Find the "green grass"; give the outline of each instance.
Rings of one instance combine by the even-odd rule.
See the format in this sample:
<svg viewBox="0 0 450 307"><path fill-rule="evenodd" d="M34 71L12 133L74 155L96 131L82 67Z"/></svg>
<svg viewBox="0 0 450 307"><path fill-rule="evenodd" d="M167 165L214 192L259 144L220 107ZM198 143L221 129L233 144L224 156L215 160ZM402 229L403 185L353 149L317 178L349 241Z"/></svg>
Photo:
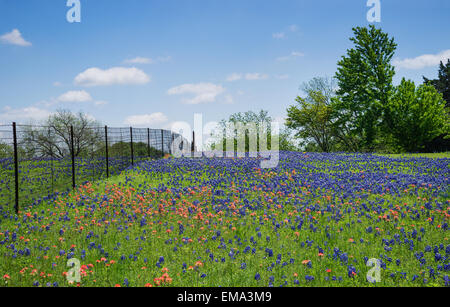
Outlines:
<svg viewBox="0 0 450 307"><path fill-rule="evenodd" d="M423 158L431 158L435 159L442 158L450 158L450 152L443 152L441 153L418 153L410 154L412 153L400 154L381 154L379 155L393 158L418 158L416 157Z"/></svg>

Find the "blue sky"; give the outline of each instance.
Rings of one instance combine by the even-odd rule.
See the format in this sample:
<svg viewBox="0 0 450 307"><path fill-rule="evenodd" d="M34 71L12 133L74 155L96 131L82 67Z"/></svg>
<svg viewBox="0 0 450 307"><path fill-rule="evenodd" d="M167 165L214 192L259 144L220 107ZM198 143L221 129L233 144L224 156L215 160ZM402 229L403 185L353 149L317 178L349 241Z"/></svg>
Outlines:
<svg viewBox="0 0 450 307"><path fill-rule="evenodd" d="M0 122L8 123L14 120L23 123L33 120L38 121L59 108L82 111L111 126L130 126L169 127L175 120L192 123L194 113L203 113L203 122L218 121L234 112L265 109L275 118L283 118L289 105L294 103L300 84L316 76L333 76L339 59L351 45L352 27L368 25L366 0L272 0L130 0L126 1L106 0L81 0L81 23L69 23L66 18L67 11L66 0L0 0ZM450 26L450 1L444 0L413 1L397 0L381 0L381 22L375 24L394 37L399 46L395 56L398 69L395 82L405 77L421 83L422 75L436 78L439 59L450 57L448 34Z"/></svg>

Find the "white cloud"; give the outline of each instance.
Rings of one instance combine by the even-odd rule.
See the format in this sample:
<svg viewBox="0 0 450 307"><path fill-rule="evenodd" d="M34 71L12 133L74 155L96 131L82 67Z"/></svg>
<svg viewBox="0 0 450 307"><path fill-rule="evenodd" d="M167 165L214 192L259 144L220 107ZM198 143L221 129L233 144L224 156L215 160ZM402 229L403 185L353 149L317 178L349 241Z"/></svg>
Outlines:
<svg viewBox="0 0 450 307"><path fill-rule="evenodd" d="M150 58L140 57L135 57L137 58L129 59L125 60L124 63L131 64L153 64L154 62L155 61Z"/></svg>
<svg viewBox="0 0 450 307"><path fill-rule="evenodd" d="M31 121L39 121L47 118L51 113L50 111L32 106L23 108L16 108L14 109L6 105L0 113L0 123L8 124L14 121L20 123L25 123Z"/></svg>
<svg viewBox="0 0 450 307"><path fill-rule="evenodd" d="M150 127L160 125L167 122L168 120L167 116L164 114L160 112L156 112L156 113L149 114L145 114L128 116L125 120L125 124L132 126L145 126Z"/></svg>
<svg viewBox="0 0 450 307"><path fill-rule="evenodd" d="M269 76L267 74L253 73L248 73L245 75L245 79L248 80L261 80L268 79Z"/></svg>
<svg viewBox="0 0 450 307"><path fill-rule="evenodd" d="M55 81L54 83L53 81L53 86L57 87L62 86L62 83L57 81Z"/></svg>
<svg viewBox="0 0 450 307"><path fill-rule="evenodd" d="M285 38L285 33L283 32L279 32L278 33L274 33L273 32L272 37L276 39L281 39Z"/></svg>
<svg viewBox="0 0 450 307"><path fill-rule="evenodd" d="M230 75L229 75L226 80L226 81L230 82L235 81L242 79L242 74L238 73L234 73Z"/></svg>
<svg viewBox="0 0 450 307"><path fill-rule="evenodd" d="M94 67L95 68L90 68L79 74L75 78L75 84L85 86L104 86L118 84L145 84L150 82L150 77L146 73L141 70L134 67L130 68L120 67L115 67L105 70Z"/></svg>
<svg viewBox="0 0 450 307"><path fill-rule="evenodd" d="M287 61L293 59L297 57L303 57L304 55L305 54L300 52L294 51L292 53L287 56L285 56L279 57L275 60L280 62L285 61Z"/></svg>
<svg viewBox="0 0 450 307"><path fill-rule="evenodd" d="M194 94L194 97L190 99L183 99L183 102L187 104L198 104L203 103L214 102L217 96L223 93L225 90L222 86L210 83L198 83L196 84L185 84L171 88L167 91L169 95Z"/></svg>
<svg viewBox="0 0 450 307"><path fill-rule="evenodd" d="M414 58L398 59L398 58L393 60L392 64L398 69L404 68L405 69L421 69L427 67L439 65L440 61L447 61L450 57L450 48L449 50L445 50L437 54L427 54L419 56Z"/></svg>
<svg viewBox="0 0 450 307"><path fill-rule="evenodd" d="M52 98L46 100L40 101L35 106L42 106L48 108L63 103L83 103L87 102L91 103L96 106L102 106L108 104L108 101L94 100L90 94L84 90L75 91L69 91L60 95L60 96L56 98L52 97Z"/></svg>
<svg viewBox="0 0 450 307"><path fill-rule="evenodd" d="M69 91L59 96L57 99L60 102L89 102L93 100L90 94L83 90L81 91Z"/></svg>
<svg viewBox="0 0 450 307"><path fill-rule="evenodd" d="M24 39L18 29L13 29L12 31L1 36L0 37L0 41L4 42L3 43L21 46L31 46L32 44Z"/></svg>

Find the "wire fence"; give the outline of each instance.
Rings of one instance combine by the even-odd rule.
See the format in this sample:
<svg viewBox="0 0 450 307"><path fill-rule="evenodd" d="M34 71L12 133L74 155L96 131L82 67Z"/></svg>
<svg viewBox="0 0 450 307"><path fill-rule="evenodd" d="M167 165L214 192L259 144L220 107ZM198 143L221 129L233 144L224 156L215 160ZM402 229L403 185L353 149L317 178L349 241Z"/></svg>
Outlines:
<svg viewBox="0 0 450 307"><path fill-rule="evenodd" d="M145 160L162 158L167 154L173 154L173 141L182 136L167 130L144 128L123 128L58 125L52 126L20 125L14 123L10 125L0 125L0 208L14 206L17 214L19 207L36 204L69 192L78 185L116 175L127 168ZM191 146L187 140L183 138L179 150L189 150Z"/></svg>

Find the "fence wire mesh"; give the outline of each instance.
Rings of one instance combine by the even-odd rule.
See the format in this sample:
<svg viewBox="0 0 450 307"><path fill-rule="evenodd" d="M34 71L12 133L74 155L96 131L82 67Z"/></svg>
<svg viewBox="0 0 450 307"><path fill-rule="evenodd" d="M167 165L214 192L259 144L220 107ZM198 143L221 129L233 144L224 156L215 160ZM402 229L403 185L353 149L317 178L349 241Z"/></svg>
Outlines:
<svg viewBox="0 0 450 307"><path fill-rule="evenodd" d="M73 126L53 126L19 125L0 125L0 206L4 208L21 207L39 203L63 193L69 192L74 186L117 175L122 171L135 164L150 159L158 159L172 153L172 141L181 135L166 130L143 128L128 128ZM184 140L186 145L190 146L188 142Z"/></svg>

